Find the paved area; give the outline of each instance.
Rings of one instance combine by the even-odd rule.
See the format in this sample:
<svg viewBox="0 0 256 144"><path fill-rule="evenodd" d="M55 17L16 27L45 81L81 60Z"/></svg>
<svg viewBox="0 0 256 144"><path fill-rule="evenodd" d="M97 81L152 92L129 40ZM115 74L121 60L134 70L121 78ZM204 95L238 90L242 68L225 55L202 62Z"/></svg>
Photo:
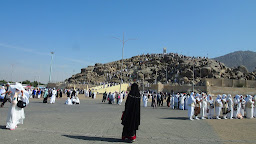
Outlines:
<svg viewBox="0 0 256 144"><path fill-rule="evenodd" d="M121 139L122 127L120 118L121 114L124 109L124 101L122 105L110 105L106 103L101 103L100 96L95 100L94 100L80 96L82 104L69 106L64 104L66 99L56 99L56 104L43 104L41 99L31 99L29 105L25 109L26 118L23 125L21 125L14 131L12 131L5 129L6 120L9 103L5 105L5 107L0 109L0 143L19 144L60 144L101 143L123 143ZM141 107L141 125L137 133L137 139L135 143L143 144L170 143L192 143L196 144L201 143L256 143L255 133L256 119L246 120L209 120L189 121L187 118L187 111L173 110L170 109L165 106L155 109ZM232 134L241 134L242 132L244 137L240 138ZM229 130L226 125L233 128ZM242 126L238 128L234 126L240 125ZM251 135L247 141L247 135ZM250 134L246 134L248 129Z"/></svg>

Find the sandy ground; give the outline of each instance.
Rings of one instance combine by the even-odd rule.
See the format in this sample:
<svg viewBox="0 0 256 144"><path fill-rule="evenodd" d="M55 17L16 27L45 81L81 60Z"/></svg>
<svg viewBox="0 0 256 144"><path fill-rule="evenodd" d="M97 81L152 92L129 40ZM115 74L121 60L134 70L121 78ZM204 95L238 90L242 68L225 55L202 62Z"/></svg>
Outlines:
<svg viewBox="0 0 256 144"><path fill-rule="evenodd" d="M244 143L256 143L256 119L241 119L243 120L237 119L229 120L225 120L221 119L223 120L207 120L207 121L211 127L212 126L215 131L222 140L226 143L228 144L231 143L235 144L235 143L239 144Z"/></svg>

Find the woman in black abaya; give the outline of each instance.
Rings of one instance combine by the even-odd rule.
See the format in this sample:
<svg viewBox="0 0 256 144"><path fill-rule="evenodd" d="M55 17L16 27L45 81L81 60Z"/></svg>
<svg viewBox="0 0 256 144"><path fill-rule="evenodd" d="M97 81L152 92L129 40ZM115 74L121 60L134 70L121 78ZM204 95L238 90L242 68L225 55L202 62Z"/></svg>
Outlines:
<svg viewBox="0 0 256 144"><path fill-rule="evenodd" d="M125 105L125 111L123 112L122 121L123 128L122 137L123 140L127 139L133 141L135 141L136 137L136 129L137 131L140 124L140 95L138 86L135 82L134 84L132 84L130 93L128 94Z"/></svg>

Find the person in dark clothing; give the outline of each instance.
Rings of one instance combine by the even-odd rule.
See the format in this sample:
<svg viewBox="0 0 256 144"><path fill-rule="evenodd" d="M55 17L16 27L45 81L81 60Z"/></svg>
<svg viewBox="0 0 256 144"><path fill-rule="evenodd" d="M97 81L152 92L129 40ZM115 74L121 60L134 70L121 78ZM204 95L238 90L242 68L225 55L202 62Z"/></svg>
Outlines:
<svg viewBox="0 0 256 144"><path fill-rule="evenodd" d="M106 90L104 94L103 92L103 97L102 102L104 102L105 103L107 96Z"/></svg>
<svg viewBox="0 0 256 144"><path fill-rule="evenodd" d="M10 87L10 83L8 83L6 84L7 88L5 94L5 96L0 107L3 107L6 102L9 101L11 104L11 100L9 96L11 94Z"/></svg>
<svg viewBox="0 0 256 144"><path fill-rule="evenodd" d="M70 97L70 90L67 90L67 97Z"/></svg>
<svg viewBox="0 0 256 144"><path fill-rule="evenodd" d="M60 88L59 93L60 98L62 98L62 88L61 90Z"/></svg>
<svg viewBox="0 0 256 144"><path fill-rule="evenodd" d="M76 91L74 89L71 94L71 98L76 96Z"/></svg>
<svg viewBox="0 0 256 144"><path fill-rule="evenodd" d="M170 107L170 103L171 99L170 98L170 94L166 94L168 95L166 102L167 102L167 106Z"/></svg>
<svg viewBox="0 0 256 144"><path fill-rule="evenodd" d="M127 139L131 141L131 142L135 141L136 137L136 129L137 131L140 124L140 95L138 86L135 82L134 84L132 84L130 93L128 94L125 105L125 109L122 116L122 123L121 123L123 126L122 139L125 140Z"/></svg>
<svg viewBox="0 0 256 144"><path fill-rule="evenodd" d="M89 90L89 97L91 97L92 93L90 89Z"/></svg>
<svg viewBox="0 0 256 144"><path fill-rule="evenodd" d="M160 105L163 106L164 96L164 95L161 91L160 96L161 94L160 101Z"/></svg>

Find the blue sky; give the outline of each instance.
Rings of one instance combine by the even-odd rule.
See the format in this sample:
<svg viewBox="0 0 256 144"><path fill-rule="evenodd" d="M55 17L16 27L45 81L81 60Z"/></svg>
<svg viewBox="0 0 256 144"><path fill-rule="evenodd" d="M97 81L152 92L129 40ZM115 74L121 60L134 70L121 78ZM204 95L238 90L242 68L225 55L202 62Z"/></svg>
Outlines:
<svg viewBox="0 0 256 144"><path fill-rule="evenodd" d="M50 65L50 52L55 51L52 78L53 81L60 81L71 76L73 74L80 72L81 68L98 63L105 63L121 59L122 46L121 42L112 37L117 37L121 39L124 31L125 39L137 39L129 41L125 44L124 57L129 58L133 56L145 53L161 53L163 48L166 47L168 52L175 52L186 55L193 56L208 56L212 58L239 50L247 50L256 51L256 1L254 0L185 0L74 0L2 0L0 3L0 45L2 64L0 71L0 79L19 81L27 79L32 80L39 80L45 83L48 82Z"/></svg>

